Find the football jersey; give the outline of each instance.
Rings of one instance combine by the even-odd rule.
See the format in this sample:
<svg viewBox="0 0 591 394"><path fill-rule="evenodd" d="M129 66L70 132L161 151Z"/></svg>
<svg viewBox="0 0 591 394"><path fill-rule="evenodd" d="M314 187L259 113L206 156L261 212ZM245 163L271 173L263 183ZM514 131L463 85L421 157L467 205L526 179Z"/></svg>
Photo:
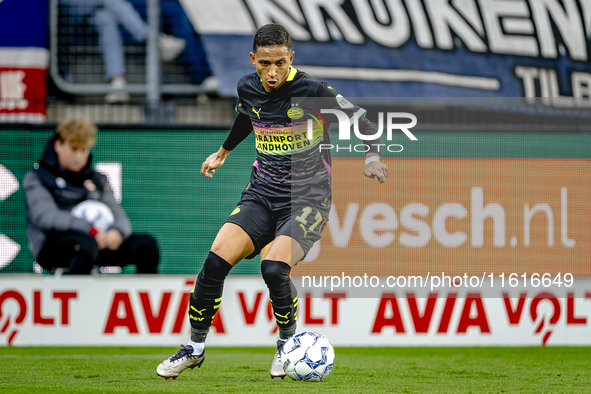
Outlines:
<svg viewBox="0 0 591 394"><path fill-rule="evenodd" d="M311 103L307 98L327 97L335 99L328 101L338 108L338 100L343 100L326 82L322 82L291 66L287 79L278 89L268 92L264 88L261 80L256 72L245 76L238 83L238 101L236 109L239 113L249 116L255 135L257 158L253 165L251 176L251 187L256 188L259 193L268 197L290 197L294 192L315 199L330 196L331 157L329 149L320 149L320 144L331 144L326 123L319 113L320 109L306 106ZM312 139L308 135L308 119L312 119ZM352 106L351 110L359 110Z"/></svg>

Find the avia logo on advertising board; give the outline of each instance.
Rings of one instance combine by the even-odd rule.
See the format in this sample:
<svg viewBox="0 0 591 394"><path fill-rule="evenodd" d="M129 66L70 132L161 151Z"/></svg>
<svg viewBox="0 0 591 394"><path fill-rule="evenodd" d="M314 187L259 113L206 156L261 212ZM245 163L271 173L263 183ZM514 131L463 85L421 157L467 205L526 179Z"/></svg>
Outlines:
<svg viewBox="0 0 591 394"><path fill-rule="evenodd" d="M484 306L491 304L490 300L485 300L479 292L467 293L463 299L457 299L457 293L449 293L443 298L438 297L438 293L430 293L422 310L418 305L414 293L407 293L399 299L395 293L385 293L380 301L371 333L380 333L389 327L394 329L397 334L403 334L407 331L426 334L433 331L430 327L435 326L437 335L450 333L464 334L471 328L475 329L484 334L492 334L491 321L493 308ZM532 332L534 337L539 337L543 346L547 343L561 317L567 326L586 326L589 318L585 315L575 316L575 302L574 293L569 292L566 301L549 292L540 292L532 294L525 291L520 293L518 299L511 299L508 293L503 292L502 297L504 311L503 315L509 326L520 326L523 317L536 327ZM443 309L440 316L435 316L434 312L436 304L443 304ZM450 327L452 315L460 313L457 323ZM407 304L407 313L401 313L402 303ZM586 300L591 300L591 293L585 293ZM494 318L501 318L498 314L494 314Z"/></svg>
<svg viewBox="0 0 591 394"><path fill-rule="evenodd" d="M174 316L174 325L169 331L170 334L178 334L187 332L182 330L183 325L187 320L190 292L181 292L178 296L177 302L170 303L174 292L176 291L164 291L159 301L151 299L149 291L140 291L134 294L132 291L117 291L113 295L110 305L108 314L104 325L103 334L113 334L117 328L127 330L129 334L139 334L138 319L144 318L146 323L148 333L153 334L166 334L168 330L165 330L164 325L165 318L170 315L169 310ZM214 319L212 326L218 333L225 333L221 312ZM141 310L134 309L131 300L135 298L139 299ZM193 287L195 282L187 279L185 286Z"/></svg>
<svg viewBox="0 0 591 394"><path fill-rule="evenodd" d="M546 289L516 288L494 291L494 298L482 290L450 289L434 292L424 292L419 289L385 291L376 298L356 298L348 291L318 293L315 289L301 289L298 307L298 330L317 330L323 332L336 346L397 346L420 345L430 346L467 345L591 345L591 338L588 334L591 324L591 280L581 278L568 289ZM107 276L85 278L43 278L0 279L0 345L138 345L175 346L186 341L190 333L187 315L189 295L195 281L177 277L141 278L134 276ZM208 340L209 345L244 346L271 346L276 338L276 326L268 300L268 290L260 277L230 276L227 280L221 307L214 321Z"/></svg>
<svg viewBox="0 0 591 394"><path fill-rule="evenodd" d="M44 282L32 277L27 280L9 284L9 280L3 279L0 288L0 341L6 345L28 343L84 343L87 335L103 337L103 341L111 335L120 335L124 333L131 336L153 334L168 335L182 333L186 335L188 331L187 315L189 295L195 281L163 281L168 289L157 292L132 285L133 290L117 277L114 283L105 278L97 280L93 278L48 278ZM223 333L223 323L218 318L213 327ZM99 292L105 296L97 299L95 292ZM165 321L171 325L164 326Z"/></svg>
<svg viewBox="0 0 591 394"><path fill-rule="evenodd" d="M213 2L181 0L184 9L203 42L215 75L220 79L223 94L235 94L235 84L241 76L254 71L248 57L256 28L269 23L279 23L285 26L292 36L296 67L318 78L329 80L341 94L350 97L475 97L542 97L545 105L589 107L590 103L591 73L587 41L591 33L591 5L588 1L566 0L517 0L513 1L483 0L447 1L439 0L394 0L388 1L348 0L335 2L331 0L220 0Z"/></svg>

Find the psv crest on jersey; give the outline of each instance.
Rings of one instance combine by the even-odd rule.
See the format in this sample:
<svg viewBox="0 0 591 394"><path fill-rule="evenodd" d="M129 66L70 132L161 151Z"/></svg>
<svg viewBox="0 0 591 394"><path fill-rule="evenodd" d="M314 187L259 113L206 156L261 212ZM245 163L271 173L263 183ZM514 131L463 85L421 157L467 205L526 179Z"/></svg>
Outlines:
<svg viewBox="0 0 591 394"><path fill-rule="evenodd" d="M291 107L287 112L288 117L293 120L296 120L302 118L304 115L304 110L298 107Z"/></svg>

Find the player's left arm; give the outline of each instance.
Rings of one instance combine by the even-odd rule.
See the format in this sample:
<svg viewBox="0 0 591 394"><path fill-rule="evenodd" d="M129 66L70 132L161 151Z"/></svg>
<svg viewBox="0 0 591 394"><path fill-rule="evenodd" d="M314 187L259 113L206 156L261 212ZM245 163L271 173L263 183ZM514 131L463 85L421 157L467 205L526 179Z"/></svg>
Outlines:
<svg viewBox="0 0 591 394"><path fill-rule="evenodd" d="M389 175L387 165L379 161L380 157L377 153L367 153L366 156L365 163L364 176L371 178L377 178L380 183L384 183Z"/></svg>
<svg viewBox="0 0 591 394"><path fill-rule="evenodd" d="M365 144L369 146L369 150L366 154L365 161L364 175L372 179L376 178L380 183L384 183L388 177L388 166L380 161L380 148L381 138L378 137L376 140L365 141ZM365 135L375 135L377 132L377 127L363 116L358 120L359 124L359 132Z"/></svg>
<svg viewBox="0 0 591 394"><path fill-rule="evenodd" d="M364 174L366 177L375 178L381 183L385 182L388 176L388 167L380 161L381 153L380 155L381 138L379 137L374 140L365 140L364 143L369 146L369 150L366 152ZM356 116L359 112L360 108L352 104L342 96L340 95L325 82L321 82L316 93L316 97L329 97L334 98L341 109L347 109L352 116ZM359 133L366 135L376 135L378 130L375 124L370 121L363 114L358 120Z"/></svg>

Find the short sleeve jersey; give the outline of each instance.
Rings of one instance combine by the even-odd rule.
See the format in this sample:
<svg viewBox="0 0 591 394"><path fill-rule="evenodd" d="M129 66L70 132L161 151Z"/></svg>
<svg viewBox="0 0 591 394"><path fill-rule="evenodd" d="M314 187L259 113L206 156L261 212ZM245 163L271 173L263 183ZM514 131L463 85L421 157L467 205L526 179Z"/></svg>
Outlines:
<svg viewBox="0 0 591 394"><path fill-rule="evenodd" d="M251 187L256 188L258 192L267 197L289 197L296 188L313 199L325 197L330 191L331 160L329 149L320 149L320 145L330 143L327 127L319 113L311 108L307 108L299 103L305 103L305 98L316 97L335 97L335 105L340 96L327 84L291 67L286 82L277 89L271 92L266 91L257 73L246 75L239 82L237 87L239 99L236 110L240 113L249 116L256 136L257 159L253 165L251 176ZM308 119L312 119L312 139L308 135Z"/></svg>

